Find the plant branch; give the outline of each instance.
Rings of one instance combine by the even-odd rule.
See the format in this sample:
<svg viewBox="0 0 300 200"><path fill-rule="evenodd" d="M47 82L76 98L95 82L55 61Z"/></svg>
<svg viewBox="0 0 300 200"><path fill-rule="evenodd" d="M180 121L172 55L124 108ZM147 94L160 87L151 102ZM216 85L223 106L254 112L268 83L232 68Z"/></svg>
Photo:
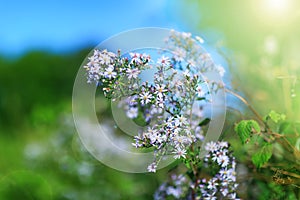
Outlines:
<svg viewBox="0 0 300 200"><path fill-rule="evenodd" d="M280 173L286 175L296 178L300 179L300 175L299 175L295 173L290 172L280 169L273 167L271 167L271 170L275 171L275 172L279 170L280 170Z"/></svg>
<svg viewBox="0 0 300 200"><path fill-rule="evenodd" d="M255 115L261 122L262 123L264 124L264 120L263 119L259 114L250 104L247 100L238 94L233 91L229 90L230 89L225 88L225 91L231 94L241 100Z"/></svg>

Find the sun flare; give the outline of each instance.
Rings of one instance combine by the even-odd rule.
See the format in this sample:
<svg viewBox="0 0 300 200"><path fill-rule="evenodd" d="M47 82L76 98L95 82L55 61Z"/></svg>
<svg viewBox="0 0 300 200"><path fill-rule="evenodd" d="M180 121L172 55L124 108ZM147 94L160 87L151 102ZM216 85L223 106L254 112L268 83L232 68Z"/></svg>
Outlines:
<svg viewBox="0 0 300 200"><path fill-rule="evenodd" d="M267 0L267 4L268 4L270 10L276 11L280 12L285 11L290 7L290 2L291 4L290 0Z"/></svg>
<svg viewBox="0 0 300 200"><path fill-rule="evenodd" d="M265 0L264 7L267 13L274 16L279 15L283 15L288 14L292 6L292 0Z"/></svg>

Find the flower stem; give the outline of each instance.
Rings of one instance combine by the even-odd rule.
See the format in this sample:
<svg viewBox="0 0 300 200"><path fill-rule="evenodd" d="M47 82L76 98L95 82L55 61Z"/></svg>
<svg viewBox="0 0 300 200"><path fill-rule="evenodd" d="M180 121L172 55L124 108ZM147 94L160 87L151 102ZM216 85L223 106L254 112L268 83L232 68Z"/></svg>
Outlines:
<svg viewBox="0 0 300 200"><path fill-rule="evenodd" d="M225 91L233 95L242 101L255 115L257 117L261 123L265 124L263 119L259 114L250 104L247 100L238 94L226 88L225 87Z"/></svg>

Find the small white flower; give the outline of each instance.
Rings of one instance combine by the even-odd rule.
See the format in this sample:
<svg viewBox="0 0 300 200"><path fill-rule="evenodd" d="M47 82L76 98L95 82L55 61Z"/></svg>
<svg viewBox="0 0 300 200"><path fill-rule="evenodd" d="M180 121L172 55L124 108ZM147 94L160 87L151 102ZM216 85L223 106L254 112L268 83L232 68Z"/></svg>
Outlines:
<svg viewBox="0 0 300 200"><path fill-rule="evenodd" d="M132 96L131 96L126 99L125 103L126 103L130 106L138 105L137 104L137 100L138 96L136 95Z"/></svg>
<svg viewBox="0 0 300 200"><path fill-rule="evenodd" d="M144 132L145 137L149 138L151 142L151 144L154 144L156 142L160 143L164 140L161 134L154 128L148 128L148 130L145 134Z"/></svg>
<svg viewBox="0 0 300 200"><path fill-rule="evenodd" d="M181 130L182 130L179 126L174 123L174 126L172 127L173 129L172 128L173 134L174 135L178 135Z"/></svg>
<svg viewBox="0 0 300 200"><path fill-rule="evenodd" d="M168 195L172 195L173 196L177 199L179 198L182 193L182 191L180 187L174 188L176 187L169 186L166 190L166 194Z"/></svg>
<svg viewBox="0 0 300 200"><path fill-rule="evenodd" d="M151 142L151 144L153 144L157 141L160 140L160 135L157 133L149 135L149 138Z"/></svg>
<svg viewBox="0 0 300 200"><path fill-rule="evenodd" d="M235 183L236 179L236 172L234 168L230 168L227 172L227 179L230 180L234 181Z"/></svg>
<svg viewBox="0 0 300 200"><path fill-rule="evenodd" d="M127 117L131 118L132 119L137 117L138 115L138 108L136 107L130 107L127 111L126 113Z"/></svg>
<svg viewBox="0 0 300 200"><path fill-rule="evenodd" d="M139 148L143 146L141 143L140 145L138 141L134 142L136 143L131 143L135 148Z"/></svg>
<svg viewBox="0 0 300 200"><path fill-rule="evenodd" d="M236 197L236 193L233 193L229 194L229 198L231 199L238 200L240 199Z"/></svg>
<svg viewBox="0 0 300 200"><path fill-rule="evenodd" d="M163 109L159 106L160 107L152 106L150 112L151 115L160 114L163 112ZM165 102L158 102L156 100L156 106L158 104L159 105L161 103L163 104ZM160 105L163 106L164 106L164 105Z"/></svg>
<svg viewBox="0 0 300 200"><path fill-rule="evenodd" d="M226 197L228 193L229 193L228 188L221 188L220 190L223 196Z"/></svg>
<svg viewBox="0 0 300 200"><path fill-rule="evenodd" d="M183 34L181 34L184 39L187 39L191 37L191 33L183 32L181 33Z"/></svg>
<svg viewBox="0 0 300 200"><path fill-rule="evenodd" d="M131 59L131 63L133 63L140 64L141 60L140 61L141 55L142 54L136 53L130 53Z"/></svg>
<svg viewBox="0 0 300 200"><path fill-rule="evenodd" d="M156 84L155 89L156 89L155 94L156 94L161 97L165 96L164 95L163 93L167 91L167 89L165 89L165 85L164 84L158 85L160 84Z"/></svg>
<svg viewBox="0 0 300 200"><path fill-rule="evenodd" d="M154 76L155 83L156 82L163 82L164 81L164 77L162 73L156 73Z"/></svg>
<svg viewBox="0 0 300 200"><path fill-rule="evenodd" d="M224 67L223 67L219 65L217 66L216 67L216 68L221 77L223 77L225 73L225 71Z"/></svg>
<svg viewBox="0 0 300 200"><path fill-rule="evenodd" d="M175 185L177 186L182 185L185 181L186 183L186 177L182 174L178 175L178 176L174 174L171 176L171 177L174 182Z"/></svg>
<svg viewBox="0 0 300 200"><path fill-rule="evenodd" d="M197 96L200 97L204 97L205 95L205 94L201 86L199 84L196 89L197 93Z"/></svg>
<svg viewBox="0 0 300 200"><path fill-rule="evenodd" d="M97 49L95 49L93 55L93 56L98 58L101 54L101 52ZM105 51L104 49L103 51Z"/></svg>
<svg viewBox="0 0 300 200"><path fill-rule="evenodd" d="M129 79L135 78L134 79L138 78L139 73L140 75L140 70L136 68L132 68L134 69L127 69L126 72Z"/></svg>
<svg viewBox="0 0 300 200"><path fill-rule="evenodd" d="M141 59L142 59L146 60L146 58L149 62L151 58L149 54L143 53L144 54L140 55Z"/></svg>
<svg viewBox="0 0 300 200"><path fill-rule="evenodd" d="M153 98L152 94L151 94L148 92L142 92L144 93L140 94L140 98L141 102L142 105L147 104L150 102L151 102L151 101Z"/></svg>
<svg viewBox="0 0 300 200"><path fill-rule="evenodd" d="M156 172L156 170L157 166L155 162L151 163L147 168L148 172Z"/></svg>
<svg viewBox="0 0 300 200"><path fill-rule="evenodd" d="M170 66L171 61L169 57L163 56L162 57L158 59L157 63L162 65L164 67Z"/></svg>
<svg viewBox="0 0 300 200"><path fill-rule="evenodd" d="M100 63L106 65L107 65L111 64L113 60L112 59L109 55L104 54L103 53L99 59Z"/></svg>
<svg viewBox="0 0 300 200"><path fill-rule="evenodd" d="M235 169L236 167L236 163L234 159L232 162L232 168Z"/></svg>
<svg viewBox="0 0 300 200"><path fill-rule="evenodd" d="M218 185L218 183L217 183L215 178L213 178L208 181L208 185L207 188L211 190L216 190Z"/></svg>
<svg viewBox="0 0 300 200"><path fill-rule="evenodd" d="M229 173L229 171L225 168L223 169L222 169L218 172L222 175L220 176L226 177Z"/></svg>
<svg viewBox="0 0 300 200"><path fill-rule="evenodd" d="M186 158L185 154L186 156L186 150L184 149L178 148L172 153L176 154L174 155L174 159Z"/></svg>
<svg viewBox="0 0 300 200"><path fill-rule="evenodd" d="M166 124L168 128L173 128L174 126L174 116L173 118L172 116L168 118Z"/></svg>
<svg viewBox="0 0 300 200"><path fill-rule="evenodd" d="M223 141L219 142L220 149L221 148L228 148L228 143Z"/></svg>
<svg viewBox="0 0 300 200"><path fill-rule="evenodd" d="M229 157L225 155L222 155L217 158L217 163L222 167L226 167L229 163Z"/></svg>
<svg viewBox="0 0 300 200"><path fill-rule="evenodd" d="M157 107L164 108L164 101L163 97L159 96L158 96L156 100L156 103L155 104L159 106Z"/></svg>
<svg viewBox="0 0 300 200"><path fill-rule="evenodd" d="M173 138L174 142L174 145L175 143L176 147L180 149L182 146L186 146L187 143L189 143L189 141L187 137L186 136L178 135L178 133L177 133L176 134L175 133Z"/></svg>
<svg viewBox="0 0 300 200"><path fill-rule="evenodd" d="M224 187L228 187L229 185L230 184L228 179L221 179L221 185Z"/></svg>
<svg viewBox="0 0 300 200"><path fill-rule="evenodd" d="M178 116L177 116L175 120L175 124L177 124L179 126L186 125L187 123L187 118L182 115Z"/></svg>
<svg viewBox="0 0 300 200"><path fill-rule="evenodd" d="M209 142L205 145L205 149L208 151L213 152L217 150L218 150L218 146L216 142L210 141L212 142Z"/></svg>
<svg viewBox="0 0 300 200"><path fill-rule="evenodd" d="M197 36L195 37L197 41L199 41L200 44L203 44L204 42L203 38L199 37L201 36Z"/></svg>
<svg viewBox="0 0 300 200"><path fill-rule="evenodd" d="M95 66L93 65L98 64L99 61L97 57L96 56L92 56L88 58L89 62L86 64L89 66Z"/></svg>
<svg viewBox="0 0 300 200"><path fill-rule="evenodd" d="M116 57L116 54L112 52L106 50L107 55L111 57L112 58Z"/></svg>
<svg viewBox="0 0 300 200"><path fill-rule="evenodd" d="M144 145L140 143L142 139L140 136L134 136L134 141L136 142L131 144L136 148L144 147L142 146Z"/></svg>
<svg viewBox="0 0 300 200"><path fill-rule="evenodd" d="M108 69L107 67L105 73L104 71L104 76L107 78L111 79L116 77L117 73L113 71L114 69L114 67L113 66L109 66Z"/></svg>
<svg viewBox="0 0 300 200"><path fill-rule="evenodd" d="M152 136L152 135L157 134L157 130L156 129L152 127L148 127L147 131L143 133L144 137L149 138Z"/></svg>
<svg viewBox="0 0 300 200"><path fill-rule="evenodd" d="M175 60L179 62L184 61L184 60L186 57L186 51L184 49L180 48L177 47L175 50L174 54L175 56L174 55Z"/></svg>

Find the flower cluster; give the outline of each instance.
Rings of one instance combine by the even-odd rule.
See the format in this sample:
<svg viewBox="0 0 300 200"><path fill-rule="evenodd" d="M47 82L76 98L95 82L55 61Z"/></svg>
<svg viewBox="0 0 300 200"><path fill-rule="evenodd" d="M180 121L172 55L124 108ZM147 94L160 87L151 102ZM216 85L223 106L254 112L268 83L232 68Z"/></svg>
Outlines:
<svg viewBox="0 0 300 200"><path fill-rule="evenodd" d="M173 157L176 159L186 158L187 148L194 142L196 142L197 138L194 134L190 129L187 118L183 116L177 115L175 117L171 117L167 118L164 122L160 124L156 124L151 127L148 127L148 129L138 136L135 136L135 143L132 144L136 147L149 147L154 146L157 150L157 158L148 168L149 171L154 172L156 171L157 162L163 154L173 154Z"/></svg>
<svg viewBox="0 0 300 200"><path fill-rule="evenodd" d="M201 129L198 125L202 117L202 109L199 102L207 99L205 97L208 93L204 83L199 75L193 73L189 67L184 71L178 72L175 68L169 57L163 56L154 63L150 58L144 54L132 53L129 58L117 56L112 53L108 54L107 50L101 51L95 50L94 55L88 59L93 61L94 63L89 62L85 67L88 74L88 82L93 81L102 86L105 96L115 99L120 98L120 104L125 110L127 117L134 119L141 115L143 116L143 120L149 125L148 129L135 137L135 141L134 146L138 148L145 147L155 147L157 151L157 157L148 169L154 172L158 163L157 162L163 155L169 153L173 154L175 159L185 158L187 148L198 138L203 138ZM153 84L146 81L142 81L138 76L142 70L148 69L156 67ZM107 55L111 56L106 63L114 63L114 66L109 65L101 68L100 60Z"/></svg>
<svg viewBox="0 0 300 200"><path fill-rule="evenodd" d="M114 63L116 56L116 54L109 52L106 50L100 51L96 49L94 51L92 56L88 57L88 63L83 67L87 70L88 76L88 83L95 82L93 81L98 82L98 80L102 79L108 79L110 80L116 77L116 72L114 72Z"/></svg>
<svg viewBox="0 0 300 200"><path fill-rule="evenodd" d="M142 70L148 69L150 66L148 65L151 60L149 55L145 54L134 53L130 53L130 57L121 57L120 51L116 54L112 52L107 51L106 49L101 51L97 49L95 49L92 56L88 57L89 62L84 66L87 73L87 82L90 83L94 82L100 86L101 86L104 93L108 98L119 98L123 96L131 95L137 91L140 78L138 77Z"/></svg>
<svg viewBox="0 0 300 200"><path fill-rule="evenodd" d="M155 199L173 198L178 199L186 198L211 199L223 198L236 199L236 189L235 160L228 148L228 142L210 142L206 144L205 148L208 153L204 160L200 160L200 145L204 140L205 127L211 119L204 117L203 106L211 102L211 93L223 87L222 83L210 81L209 84L204 72L218 72L222 77L225 71L223 67L214 64L209 54L204 51L199 44L204 42L200 37L192 38L190 33L181 33L172 31L166 41L167 48L170 52L158 52L159 58L155 60L145 53L132 52L123 56L119 50L117 54L104 50L95 50L84 67L86 71L89 84L95 82L103 91L106 97L118 102L120 107L124 109L128 118L138 121L147 126L141 128L140 132L134 138L133 146L137 148L154 148L154 160L147 168L149 172L156 172L159 162L167 155L172 155L174 159L178 159L188 167L186 175L172 176L171 181L163 184L155 194ZM202 177L198 170L201 166L205 168L210 168L209 177ZM154 74L151 81L145 80L141 74Z"/></svg>
<svg viewBox="0 0 300 200"><path fill-rule="evenodd" d="M188 179L192 176L189 170L186 174L176 175L172 175L171 180L163 183L157 190L154 195L154 199L161 200L170 199L202 199L206 200L229 199L238 199L236 192L238 185L236 181L236 164L235 159L232 154L229 150L229 143L223 141L219 142L210 142L206 144L205 148L208 152L204 159L198 166L202 166L202 172L207 171L206 173L199 174L192 179Z"/></svg>
<svg viewBox="0 0 300 200"><path fill-rule="evenodd" d="M173 199L182 199L187 196L186 195L188 192L189 187L188 186L190 185L190 181L183 175L177 175L173 174L171 177L171 180L168 182L163 183L157 190L154 195L154 199L157 200L163 200L168 198L169 197Z"/></svg>
<svg viewBox="0 0 300 200"><path fill-rule="evenodd" d="M202 44L204 42L202 38L198 36L195 37L195 40L192 36L191 33L179 32L172 30L171 31L170 36L166 41L168 44L169 49L173 52L174 52L174 59L178 62L180 63L186 61L190 66L194 68L194 70L201 72L212 71L217 72L221 75L219 76L224 76L225 70L221 65L215 65L209 53L204 52L206 51L198 44Z"/></svg>
<svg viewBox="0 0 300 200"><path fill-rule="evenodd" d="M209 152L204 159L204 165L210 168L210 170L214 171L213 177L209 179L205 178L202 179L199 185L200 196L204 199L218 199L222 198L222 199L226 198L231 199L238 199L236 196L236 190L238 185L236 182L236 163L234 158L229 150L229 146L227 142L222 141L220 142L210 142L206 144L205 149Z"/></svg>
<svg viewBox="0 0 300 200"><path fill-rule="evenodd" d="M193 39L189 33L179 33L172 30L169 37L166 41L167 49L172 50L172 56L167 52L158 52L163 54L157 60L153 60L150 56L144 53L132 52L123 56L119 50L117 54L104 50L94 50L93 54L88 58L88 62L84 67L86 71L89 84L95 82L103 91L105 96L113 100L119 100L119 106L123 107L128 118L141 121L149 127L141 130L139 135L135 136L133 145L137 148L154 148L155 152L155 157L153 162L148 167L148 171L155 172L160 160L166 155L172 155L176 159L185 159L191 145L198 141L202 142L204 132L200 124L203 119L203 104L210 102L210 94L219 88L209 88L206 83L206 79L200 72L211 71L220 68L215 66L209 55L200 48L199 42L202 42L201 38ZM155 71L152 82L141 79L141 74L148 70Z"/></svg>

